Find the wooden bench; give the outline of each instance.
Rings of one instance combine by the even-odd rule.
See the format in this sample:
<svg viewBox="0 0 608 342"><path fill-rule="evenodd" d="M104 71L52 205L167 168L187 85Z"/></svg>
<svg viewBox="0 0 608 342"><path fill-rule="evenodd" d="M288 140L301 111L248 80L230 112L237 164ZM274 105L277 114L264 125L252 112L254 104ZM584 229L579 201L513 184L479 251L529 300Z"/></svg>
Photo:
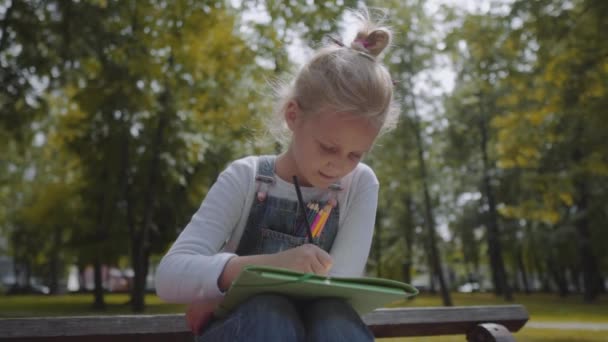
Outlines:
<svg viewBox="0 0 608 342"><path fill-rule="evenodd" d="M134 342L158 342L162 341L189 342L193 341L193 336L188 329L183 313L163 315L86 316L69 317L9 318L0 320L0 341L41 341ZM379 309L364 316L363 318L377 338L394 337L452 335L465 335L468 341L516 341L511 333L520 330L530 317L522 305L502 305L498 306L439 307Z"/></svg>

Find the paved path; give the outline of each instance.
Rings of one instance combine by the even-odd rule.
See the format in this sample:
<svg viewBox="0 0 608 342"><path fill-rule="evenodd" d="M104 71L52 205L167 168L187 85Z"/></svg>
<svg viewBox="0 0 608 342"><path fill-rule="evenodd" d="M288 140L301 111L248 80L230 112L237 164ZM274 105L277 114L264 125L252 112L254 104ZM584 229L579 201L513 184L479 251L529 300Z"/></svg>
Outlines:
<svg viewBox="0 0 608 342"><path fill-rule="evenodd" d="M554 329L575 330L585 330L604 331L608 331L608 323L597 323L575 322L529 322L524 325L524 328Z"/></svg>

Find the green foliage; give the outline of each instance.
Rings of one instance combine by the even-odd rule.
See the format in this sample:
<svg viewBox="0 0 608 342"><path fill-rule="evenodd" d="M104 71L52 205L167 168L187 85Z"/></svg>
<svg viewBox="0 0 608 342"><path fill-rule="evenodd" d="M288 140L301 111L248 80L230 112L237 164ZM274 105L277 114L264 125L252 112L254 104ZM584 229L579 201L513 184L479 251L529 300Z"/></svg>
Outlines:
<svg viewBox="0 0 608 342"><path fill-rule="evenodd" d="M3 230L11 240L11 250L18 261L46 265L57 244L63 245L62 261L84 264L100 259L109 264L124 263L125 256L131 253L131 265L139 276L146 271L143 267L150 254L163 253L188 221L216 177L229 161L260 148L254 137L271 99L262 91L269 76L279 76L263 67L259 61L270 56L286 56L287 38L317 39L338 26L335 20L348 4L300 6L294 3L245 1L237 9L222 1L203 2L180 0L170 4L156 1L3 2L1 7L7 10L1 23L0 60L10 73L2 74L0 138L10 143L0 145L8 161L0 164L0 200L10 205L0 211ZM246 22L244 12L262 4L273 20L272 26ZM289 69L289 60L278 60L285 70ZM45 233L58 235L56 239L44 239Z"/></svg>
<svg viewBox="0 0 608 342"><path fill-rule="evenodd" d="M379 3L376 5L389 8L390 20L389 24L397 34L389 53L384 58L384 62L388 64L392 77L396 80L396 97L401 108L400 122L396 129L382 137L366 161L374 168L381 185L379 203L383 215L377 224L375 246L380 248L373 248L371 260L380 260L381 264L373 263L374 268L383 270L380 275L397 279L403 279L403 264L409 264L412 268L412 276L427 268L428 235L423 228L425 221L424 215L423 182L420 175L416 137L417 131L423 132L433 128L432 120L420 122L421 113L419 107L432 106L433 99L422 96L415 91L412 80L427 68L431 68L434 62L431 57L434 52L434 41L430 39L431 21L424 12L422 3L418 1L392 1ZM432 137L423 134L424 144L430 143ZM429 172L428 179L430 184L435 181L433 172Z"/></svg>
<svg viewBox="0 0 608 342"><path fill-rule="evenodd" d="M491 123L491 157L496 160L497 167L493 172L504 230L502 237L514 255L518 253L523 240L528 267L542 273L540 265L546 262L549 268L569 268L574 271L581 270L587 274L597 274L595 256L605 254L595 241L589 246L584 242L592 236L603 236L597 218L603 217L605 188L594 186L605 179L606 141L601 131L606 131L603 109L597 106L606 102L605 79L606 44L600 43L606 22L600 18L606 13L605 3L593 1L573 1L570 7L555 1L534 2L516 1L509 12L467 15L459 32L448 39L455 60L460 60L460 79L464 82L458 85L449 101L446 114L452 117L450 135L454 142L461 141L468 147L466 129L471 114L485 116ZM447 152L458 158L470 157L468 148L455 145ZM549 245L551 250L560 249L559 254L533 252L541 245Z"/></svg>
<svg viewBox="0 0 608 342"><path fill-rule="evenodd" d="M134 266L136 249L157 260L187 223L214 180L229 161L246 154L274 152L274 146L256 139L262 131L261 119L270 114L272 103L268 81L287 77L294 68L287 49L298 41L313 47L340 28L344 9L360 4L354 0L332 3L256 0L238 2L181 0L172 2L99 0L81 1L4 1L0 1L0 194L0 234L8 243L1 247L38 275L46 274L53 262L86 264L102 255L105 262ZM438 244L444 257L459 275L486 267L488 209L482 177L487 171L500 216L500 237L511 276L521 271L517 256L522 256L525 269L542 281L551 283L551 268L581 273L582 243L588 241L598 266L597 275L608 271L607 232L603 227L608 217L608 149L606 112L608 83L607 4L602 0L493 2L487 12L470 13L444 6L432 16L427 3L412 1L371 1L367 5L385 7L397 38L385 58L396 86L403 117L396 130L383 137L365 161L375 169L381 184L377 231L370 261L371 275L380 270L383 276L401 279L404 265L410 264L413 276L428 270L428 236L425 232L424 187L426 182L437 227L450 235ZM448 64L458 74L451 94L440 94L429 73ZM420 134L427 171L424 180L420 176L416 131ZM488 168L483 167L481 126L486 128Z"/></svg>

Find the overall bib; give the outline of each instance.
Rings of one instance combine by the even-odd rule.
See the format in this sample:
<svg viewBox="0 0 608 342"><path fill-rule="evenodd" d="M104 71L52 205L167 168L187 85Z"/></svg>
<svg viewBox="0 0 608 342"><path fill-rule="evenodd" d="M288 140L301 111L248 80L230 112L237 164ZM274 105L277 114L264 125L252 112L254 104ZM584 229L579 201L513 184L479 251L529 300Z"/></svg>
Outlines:
<svg viewBox="0 0 608 342"><path fill-rule="evenodd" d="M283 198L278 198L266 195L268 188L274 185L274 156L262 156L259 161L256 179L258 190L247 221L245 229L236 252L239 256L276 253L281 251L299 246L308 242L304 214L312 218L311 209L307 208L306 213L303 213L297 201ZM338 229L339 221L339 207L336 203L330 214L320 235L314 239L315 244L329 253ZM329 190L321 200L308 202L321 208L326 205L331 197L337 197L337 192L339 188L339 183L332 185L333 190ZM313 220L308 220L311 225Z"/></svg>

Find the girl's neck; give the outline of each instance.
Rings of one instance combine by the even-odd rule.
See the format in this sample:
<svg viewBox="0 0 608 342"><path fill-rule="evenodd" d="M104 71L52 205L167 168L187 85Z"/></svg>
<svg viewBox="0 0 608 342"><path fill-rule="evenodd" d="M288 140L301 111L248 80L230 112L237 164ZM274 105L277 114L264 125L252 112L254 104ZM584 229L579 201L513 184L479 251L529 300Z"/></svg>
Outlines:
<svg viewBox="0 0 608 342"><path fill-rule="evenodd" d="M288 150L278 155L275 161L275 173L278 177L287 182L293 183L293 175L298 176L298 181L300 186L307 187L312 186L302 177L298 171L297 166L290 148Z"/></svg>

